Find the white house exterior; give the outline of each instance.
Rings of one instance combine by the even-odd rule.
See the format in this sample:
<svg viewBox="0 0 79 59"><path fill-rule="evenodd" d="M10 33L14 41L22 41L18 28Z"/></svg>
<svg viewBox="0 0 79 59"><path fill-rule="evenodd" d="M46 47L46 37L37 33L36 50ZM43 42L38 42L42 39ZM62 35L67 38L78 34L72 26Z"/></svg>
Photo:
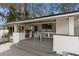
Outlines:
<svg viewBox="0 0 79 59"><path fill-rule="evenodd" d="M65 52L77 54L79 55L79 20L78 22L79 18L79 12L71 12L73 13L62 14L53 16L41 17L28 20L28 19L24 21L11 22L6 24L7 25L3 25L7 27L7 28L9 27L13 27L12 37L11 38L13 39L13 43L17 43L20 41L18 40L23 40L27 38L31 38L35 37L34 34L39 33L43 34L41 33L47 34L46 38L47 37L48 38L52 38L53 40L53 44L52 42L53 46L53 50L51 51L55 51L60 54L64 54L62 53Z"/></svg>

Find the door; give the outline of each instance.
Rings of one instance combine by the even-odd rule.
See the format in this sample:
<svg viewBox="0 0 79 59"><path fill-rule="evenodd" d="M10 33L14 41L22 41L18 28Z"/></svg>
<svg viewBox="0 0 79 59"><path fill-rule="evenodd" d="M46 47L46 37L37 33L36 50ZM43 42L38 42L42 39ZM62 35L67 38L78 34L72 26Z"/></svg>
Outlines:
<svg viewBox="0 0 79 59"><path fill-rule="evenodd" d="M37 26L34 26L34 32L37 32L38 28Z"/></svg>
<svg viewBox="0 0 79 59"><path fill-rule="evenodd" d="M25 32L25 37L28 38L30 37L30 32L31 30L26 29Z"/></svg>

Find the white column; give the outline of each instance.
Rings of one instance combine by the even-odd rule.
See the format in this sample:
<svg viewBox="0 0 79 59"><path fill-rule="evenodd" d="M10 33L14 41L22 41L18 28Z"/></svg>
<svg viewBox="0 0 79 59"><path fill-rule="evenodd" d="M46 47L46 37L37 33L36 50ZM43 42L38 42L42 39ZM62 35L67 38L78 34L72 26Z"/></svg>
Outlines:
<svg viewBox="0 0 79 59"><path fill-rule="evenodd" d="M69 35L74 35L74 22L75 18L73 17L69 17Z"/></svg>
<svg viewBox="0 0 79 59"><path fill-rule="evenodd" d="M5 29L7 29L7 26L4 26Z"/></svg>
<svg viewBox="0 0 79 59"><path fill-rule="evenodd" d="M30 36L28 37L32 38L32 31L30 31ZM31 26L31 30L33 30L33 26Z"/></svg>
<svg viewBox="0 0 79 59"><path fill-rule="evenodd" d="M18 27L15 23L14 28L14 32L17 32L18 28Z"/></svg>
<svg viewBox="0 0 79 59"><path fill-rule="evenodd" d="M69 30L68 29L69 27L68 22L69 24L69 20L64 18L65 19L56 19L56 34L69 34L69 31L68 33Z"/></svg>

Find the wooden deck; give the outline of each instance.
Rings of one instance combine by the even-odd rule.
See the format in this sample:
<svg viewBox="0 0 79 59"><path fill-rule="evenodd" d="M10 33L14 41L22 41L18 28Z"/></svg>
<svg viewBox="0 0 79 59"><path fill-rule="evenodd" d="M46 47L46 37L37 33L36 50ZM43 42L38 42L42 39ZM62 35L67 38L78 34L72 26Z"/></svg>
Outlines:
<svg viewBox="0 0 79 59"><path fill-rule="evenodd" d="M32 39L27 39L25 40L24 40L18 43L13 45L13 47L15 47L21 49L21 50L29 52L37 56L60 56L54 52L53 51L52 47L53 49L53 40L51 39L46 39L40 42L39 40L35 40L35 41Z"/></svg>

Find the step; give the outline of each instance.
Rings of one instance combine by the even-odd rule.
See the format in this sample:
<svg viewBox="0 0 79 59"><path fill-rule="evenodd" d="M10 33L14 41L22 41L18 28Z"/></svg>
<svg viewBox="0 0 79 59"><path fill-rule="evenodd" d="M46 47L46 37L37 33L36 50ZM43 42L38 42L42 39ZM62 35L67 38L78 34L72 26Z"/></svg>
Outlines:
<svg viewBox="0 0 79 59"><path fill-rule="evenodd" d="M79 55L74 53L69 52L65 52L64 50L63 55L68 56L79 56Z"/></svg>

